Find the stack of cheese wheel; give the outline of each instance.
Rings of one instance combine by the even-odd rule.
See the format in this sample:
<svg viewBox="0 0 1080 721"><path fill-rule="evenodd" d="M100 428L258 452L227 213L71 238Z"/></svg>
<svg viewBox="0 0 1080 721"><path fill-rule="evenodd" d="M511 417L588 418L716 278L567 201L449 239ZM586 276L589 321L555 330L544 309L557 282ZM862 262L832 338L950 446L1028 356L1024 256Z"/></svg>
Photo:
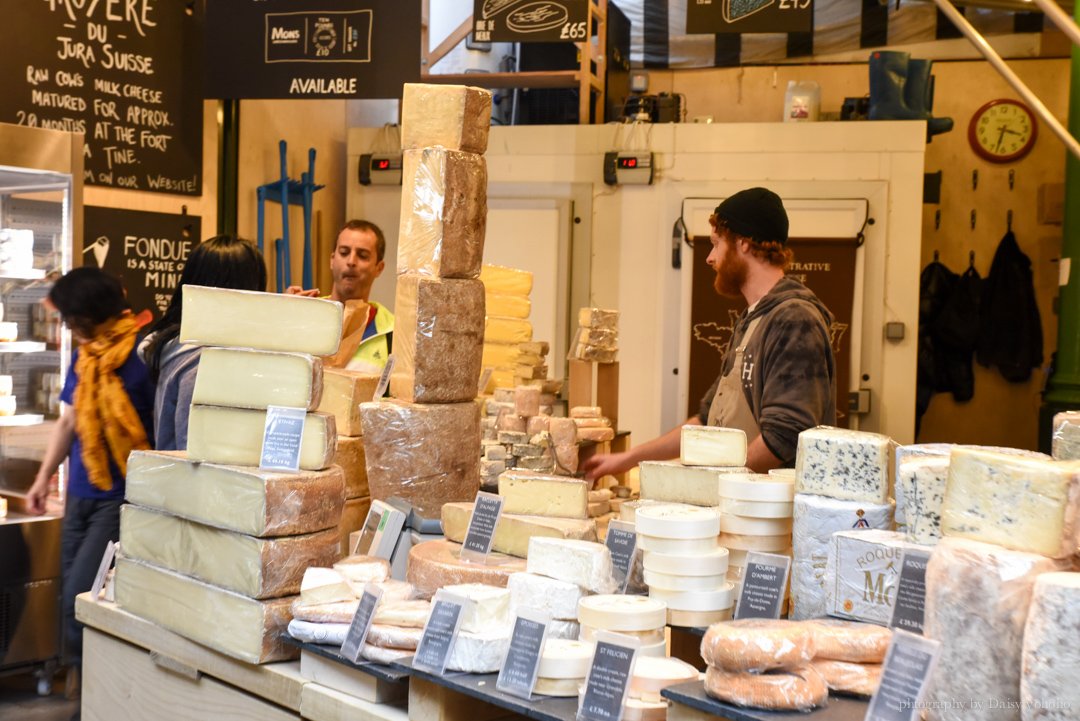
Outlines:
<svg viewBox="0 0 1080 721"><path fill-rule="evenodd" d="M664 602L668 609L668 623L677 626L701 627L731 617L735 599L733 584L727 581L728 551L719 545L720 514L714 509L683 504L661 504L642 507L635 513L635 522L643 555L644 579L649 588L650 597Z"/></svg>
<svg viewBox="0 0 1080 721"><path fill-rule="evenodd" d="M697 669L685 662L675 658L663 657L639 656L635 661L622 715L623 721L666 721L668 703L659 693L668 686L698 679L699 675Z"/></svg>
<svg viewBox="0 0 1080 721"><path fill-rule="evenodd" d="M581 629L580 640L592 643L596 642L598 632L607 631L637 638L640 642L639 656L666 656L665 628L667 620L667 608L663 602L642 596L604 594L584 597L578 602L578 617Z"/></svg>
<svg viewBox="0 0 1080 721"><path fill-rule="evenodd" d="M811 664L816 652L814 631L805 623L777 620L747 619L715 624L709 628L702 640L701 649L703 659L708 666L705 678L705 690L707 694L724 702L740 706L774 710L809 710L826 702L829 690L825 680Z"/></svg>
<svg viewBox="0 0 1080 721"><path fill-rule="evenodd" d="M729 550L728 579L735 584L737 594L741 586L748 552L755 551L778 554L791 555L794 478L786 475L733 473L720 476L720 544Z"/></svg>
<svg viewBox="0 0 1080 721"><path fill-rule="evenodd" d="M548 696L569 697L577 696L584 683L594 652L594 644L585 641L554 638L548 638L544 644L537 672L537 679L534 689L535 693Z"/></svg>

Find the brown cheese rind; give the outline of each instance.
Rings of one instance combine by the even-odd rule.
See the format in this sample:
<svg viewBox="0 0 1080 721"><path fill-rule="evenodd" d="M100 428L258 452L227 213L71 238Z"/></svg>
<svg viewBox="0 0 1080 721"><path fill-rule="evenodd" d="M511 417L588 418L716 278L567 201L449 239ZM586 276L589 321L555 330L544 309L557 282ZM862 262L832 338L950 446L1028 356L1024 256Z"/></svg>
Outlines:
<svg viewBox="0 0 1080 721"><path fill-rule="evenodd" d="M772 710L795 710L804 711L826 704L828 696L828 686L818 671L808 665L790 670L776 670L760 674L724 671L710 666L707 670L704 683L706 694L719 700L739 706Z"/></svg>
<svg viewBox="0 0 1080 721"><path fill-rule="evenodd" d="M370 494L367 474L364 441L362 436L351 437L338 435L334 463L341 468L345 479L345 493L347 499L366 497Z"/></svg>
<svg viewBox="0 0 1080 721"><path fill-rule="evenodd" d="M479 466L480 424L479 407L475 402L423 405L391 401L361 404L369 486L373 498L383 500L396 496L405 499L423 518L440 518L443 503L473 500L479 488Z"/></svg>
<svg viewBox="0 0 1080 721"><path fill-rule="evenodd" d="M398 276L395 312L394 352L396 360L390 383L391 394L398 399L415 403L450 403L470 401L476 397L483 349L485 296L482 281L476 280L438 279L412 274Z"/></svg>
<svg viewBox="0 0 1080 721"><path fill-rule="evenodd" d="M762 619L746 619L719 623L709 627L701 643L702 658L708 665L733 672L759 672L775 669L788 669L806 666L815 656L814 636L812 630L802 622Z"/></svg>
<svg viewBox="0 0 1080 721"><path fill-rule="evenodd" d="M526 571L526 564L524 560L493 552L489 556L486 564L469 563L461 560L460 555L461 545L443 540L424 542L412 547L409 553L407 571L407 580L414 585L421 597L430 597L442 586L475 583L505 587L512 573Z"/></svg>
<svg viewBox="0 0 1080 721"><path fill-rule="evenodd" d="M879 664L883 662L892 637L891 629L868 623L822 618L805 621L814 635L815 650L815 659L826 659L846 662Z"/></svg>

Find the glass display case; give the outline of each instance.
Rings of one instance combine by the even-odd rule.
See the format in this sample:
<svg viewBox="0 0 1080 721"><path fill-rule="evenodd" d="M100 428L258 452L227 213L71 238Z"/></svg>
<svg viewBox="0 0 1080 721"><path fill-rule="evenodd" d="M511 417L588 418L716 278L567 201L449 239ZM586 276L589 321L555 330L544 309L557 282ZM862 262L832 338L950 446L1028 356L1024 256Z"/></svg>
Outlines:
<svg viewBox="0 0 1080 721"><path fill-rule="evenodd" d="M61 411L59 396L71 353L70 336L44 302L53 281L72 267L73 243L81 228L82 137L64 132L0 124L0 673L37 670L41 694L50 691L60 647L60 533L63 513L64 473L59 472L44 515L29 514L25 498L45 453L51 432Z"/></svg>

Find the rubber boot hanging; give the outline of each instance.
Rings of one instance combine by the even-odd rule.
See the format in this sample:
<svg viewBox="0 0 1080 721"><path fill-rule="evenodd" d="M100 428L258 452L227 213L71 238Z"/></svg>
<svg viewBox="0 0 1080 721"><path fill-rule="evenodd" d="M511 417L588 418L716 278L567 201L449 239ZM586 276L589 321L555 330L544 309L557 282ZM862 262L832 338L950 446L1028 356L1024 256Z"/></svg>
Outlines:
<svg viewBox="0 0 1080 721"><path fill-rule="evenodd" d="M950 131L953 127L953 118L936 118L932 117L934 90L934 77L931 73L932 60L912 59L908 62L907 78L904 90L905 102L909 109L927 120L927 142L931 142L932 136Z"/></svg>

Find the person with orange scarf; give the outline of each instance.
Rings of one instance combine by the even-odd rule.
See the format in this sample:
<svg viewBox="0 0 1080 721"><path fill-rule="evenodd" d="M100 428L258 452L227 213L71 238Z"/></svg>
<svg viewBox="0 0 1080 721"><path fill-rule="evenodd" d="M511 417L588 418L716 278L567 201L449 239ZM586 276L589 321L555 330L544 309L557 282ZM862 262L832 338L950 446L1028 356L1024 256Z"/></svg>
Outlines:
<svg viewBox="0 0 1080 721"><path fill-rule="evenodd" d="M44 458L27 498L30 512L44 513L50 482L65 458L70 459L61 548L63 584L62 600L65 660L76 668L81 664L82 626L74 618L74 597L89 590L108 542L119 540L119 511L124 499L127 458L131 450L151 448L154 390L147 369L136 353L136 335L148 319L132 315L119 280L95 267L76 268L56 281L47 298L71 331L76 345L60 398L67 405L53 428Z"/></svg>

